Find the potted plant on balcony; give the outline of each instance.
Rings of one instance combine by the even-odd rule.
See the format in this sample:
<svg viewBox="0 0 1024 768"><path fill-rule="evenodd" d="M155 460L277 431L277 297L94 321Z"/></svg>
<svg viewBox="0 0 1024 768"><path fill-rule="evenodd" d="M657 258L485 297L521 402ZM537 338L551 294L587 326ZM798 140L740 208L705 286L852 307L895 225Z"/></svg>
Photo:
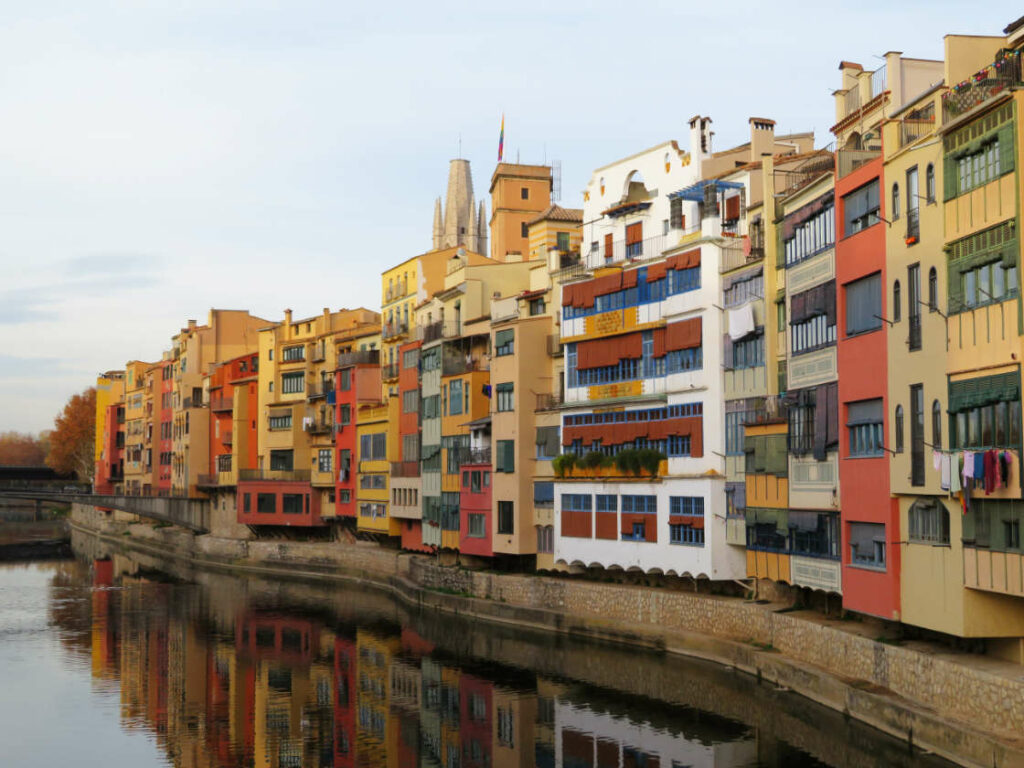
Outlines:
<svg viewBox="0 0 1024 768"><path fill-rule="evenodd" d="M555 457L552 461L552 467L557 477L561 478L571 473L577 462L577 456L573 453L564 453Z"/></svg>
<svg viewBox="0 0 1024 768"><path fill-rule="evenodd" d="M577 463L583 470L594 471L606 466L610 466L612 462L609 457L598 451L590 451L583 456Z"/></svg>

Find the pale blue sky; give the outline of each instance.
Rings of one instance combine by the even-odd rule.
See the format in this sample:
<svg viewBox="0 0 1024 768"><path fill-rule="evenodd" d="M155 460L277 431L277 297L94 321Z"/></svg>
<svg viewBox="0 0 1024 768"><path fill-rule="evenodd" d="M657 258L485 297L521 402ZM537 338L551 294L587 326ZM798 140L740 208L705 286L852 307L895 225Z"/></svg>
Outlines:
<svg viewBox="0 0 1024 768"><path fill-rule="evenodd" d="M495 160L500 115L506 113L506 158L562 160L564 205L578 205L591 169L673 137L686 145L686 120L698 112L713 117L718 149L747 140L749 115L774 118L779 132L815 130L819 146L829 143L838 61L849 58L873 70L888 49L923 58L941 58L944 33L997 34L1022 11L1014 2L707 3L643 2L374 3L252 0L189 0L160 4L126 0L37 0L0 9L0 384L0 431L46 429L69 395L93 382L96 374L133 358L156 359L188 317L203 321L210 306L246 309L275 320L287 306L303 317L329 307L375 306L383 268L429 248L434 197L443 193L448 162L459 151L472 162L478 200L485 192Z"/></svg>

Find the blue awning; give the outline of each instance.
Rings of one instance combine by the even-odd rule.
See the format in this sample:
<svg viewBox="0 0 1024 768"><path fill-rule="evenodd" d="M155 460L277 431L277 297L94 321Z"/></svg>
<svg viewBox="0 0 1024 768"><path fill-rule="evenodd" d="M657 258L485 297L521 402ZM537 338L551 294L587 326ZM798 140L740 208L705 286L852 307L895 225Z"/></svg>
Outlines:
<svg viewBox="0 0 1024 768"><path fill-rule="evenodd" d="M693 202L702 202L705 198L705 187L714 186L719 190L732 189L743 189L743 183L717 180L704 180L672 193L667 196L671 199L681 199Z"/></svg>

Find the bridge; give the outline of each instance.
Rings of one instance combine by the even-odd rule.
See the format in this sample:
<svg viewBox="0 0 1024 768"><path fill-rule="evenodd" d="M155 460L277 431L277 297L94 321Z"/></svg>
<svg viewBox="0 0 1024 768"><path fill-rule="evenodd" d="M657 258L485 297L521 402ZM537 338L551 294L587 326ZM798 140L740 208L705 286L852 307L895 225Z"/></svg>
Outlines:
<svg viewBox="0 0 1024 768"><path fill-rule="evenodd" d="M127 512L144 518L173 524L200 533L207 533L210 529L210 500L187 497L163 497L96 494L69 485L67 490L57 490L51 487L34 488L27 484L22 487L0 487L0 499L23 499L64 503L77 503Z"/></svg>

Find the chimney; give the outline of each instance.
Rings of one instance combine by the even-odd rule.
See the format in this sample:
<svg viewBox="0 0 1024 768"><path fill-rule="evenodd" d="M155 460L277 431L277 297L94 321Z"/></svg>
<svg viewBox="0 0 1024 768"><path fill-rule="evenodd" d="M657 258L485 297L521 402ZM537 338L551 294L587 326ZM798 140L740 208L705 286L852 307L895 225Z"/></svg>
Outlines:
<svg viewBox="0 0 1024 768"><path fill-rule="evenodd" d="M766 118L750 117L749 121L750 129L750 162L760 161L763 157L774 155L774 133L775 121Z"/></svg>
<svg viewBox="0 0 1024 768"><path fill-rule="evenodd" d="M327 332L331 330L330 317L330 311L329 307L323 308L324 332Z"/></svg>
<svg viewBox="0 0 1024 768"><path fill-rule="evenodd" d="M194 331L197 326L197 320L193 319L189 319L187 322L187 326L189 331Z"/></svg>
<svg viewBox="0 0 1024 768"><path fill-rule="evenodd" d="M285 326L290 327L292 324L292 309L285 309L284 314L285 318L284 323Z"/></svg>

